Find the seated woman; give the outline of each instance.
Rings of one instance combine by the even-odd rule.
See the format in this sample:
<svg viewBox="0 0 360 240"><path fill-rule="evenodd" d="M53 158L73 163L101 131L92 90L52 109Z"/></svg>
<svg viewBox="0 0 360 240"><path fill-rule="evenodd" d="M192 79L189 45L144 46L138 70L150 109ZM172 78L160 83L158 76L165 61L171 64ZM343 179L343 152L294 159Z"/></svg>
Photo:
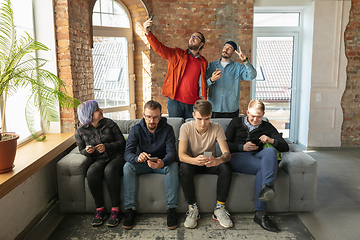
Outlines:
<svg viewBox="0 0 360 240"><path fill-rule="evenodd" d="M121 215L119 210L120 202L120 180L123 170L124 161L125 139L117 124L112 120L104 117L102 109L100 109L96 101L91 100L83 103L78 106L78 114L79 120L82 125L75 131L75 139L81 154L92 158L93 162L87 171L87 178L90 191L95 201L96 209L95 216L92 222L93 226L101 225L108 215L105 205L104 200L102 180L104 178L109 192L112 204L111 213L107 225L111 227L118 225Z"/></svg>

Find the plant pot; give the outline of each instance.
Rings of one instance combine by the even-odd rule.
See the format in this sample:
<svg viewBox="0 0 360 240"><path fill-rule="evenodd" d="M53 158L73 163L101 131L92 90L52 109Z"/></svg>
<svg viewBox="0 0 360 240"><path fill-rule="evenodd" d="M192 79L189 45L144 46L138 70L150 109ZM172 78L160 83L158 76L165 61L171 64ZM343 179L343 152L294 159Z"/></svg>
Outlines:
<svg viewBox="0 0 360 240"><path fill-rule="evenodd" d="M6 138L12 136L12 138L0 141L0 173L5 173L11 171L14 167L14 161L17 149L17 141L19 137L19 135L12 133L2 133L1 135Z"/></svg>

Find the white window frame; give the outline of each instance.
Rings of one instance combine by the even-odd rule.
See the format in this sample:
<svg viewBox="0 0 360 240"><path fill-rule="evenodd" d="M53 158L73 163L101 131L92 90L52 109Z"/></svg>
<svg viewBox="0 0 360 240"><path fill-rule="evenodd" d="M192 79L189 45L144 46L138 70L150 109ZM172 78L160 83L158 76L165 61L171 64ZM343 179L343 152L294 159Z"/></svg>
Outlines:
<svg viewBox="0 0 360 240"><path fill-rule="evenodd" d="M129 84L129 105L124 106L112 107L108 107L102 108L105 114L106 113L125 111L130 111L130 119L136 119L135 87L135 83L134 64L134 51L133 32L133 28L130 13L125 5L121 1L113 0L120 4L125 11L129 19L130 28L109 27L99 26L93 26L93 37L126 37L128 45L128 62Z"/></svg>
<svg viewBox="0 0 360 240"><path fill-rule="evenodd" d="M301 26L302 10L298 8L292 8L288 9L284 8L280 8L255 7L254 14L259 13L288 13L295 12L300 14L299 26L289 27L254 27L253 36L253 46L252 57L254 66L256 66L257 41L257 37L294 37L293 60L293 74L292 78L291 99L290 107L291 111L290 118L290 123L291 125L289 135L289 140L295 143L298 142L299 120L298 116L300 111L299 106L300 96L299 92L300 88L301 75L300 71L301 67L300 65L301 61L301 43L300 39L301 32ZM251 98L255 100L256 92L256 81L252 81L252 85Z"/></svg>

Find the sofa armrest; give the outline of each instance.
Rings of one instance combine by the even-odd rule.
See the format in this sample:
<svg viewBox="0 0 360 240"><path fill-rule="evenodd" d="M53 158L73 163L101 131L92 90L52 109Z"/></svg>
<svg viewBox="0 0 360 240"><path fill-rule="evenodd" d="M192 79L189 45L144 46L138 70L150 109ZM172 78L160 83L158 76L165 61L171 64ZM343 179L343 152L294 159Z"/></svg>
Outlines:
<svg viewBox="0 0 360 240"><path fill-rule="evenodd" d="M87 170L92 162L91 158L84 156L79 153L78 148L76 148L60 160L57 164L57 173L58 189L59 199L60 211L64 213L81 212L86 212L85 178Z"/></svg>
<svg viewBox="0 0 360 240"><path fill-rule="evenodd" d="M283 152L282 155L282 160L280 163L279 167L289 174L290 182L290 195L289 199L290 203L290 211L314 211L316 203L317 176L317 163L315 159L303 152Z"/></svg>

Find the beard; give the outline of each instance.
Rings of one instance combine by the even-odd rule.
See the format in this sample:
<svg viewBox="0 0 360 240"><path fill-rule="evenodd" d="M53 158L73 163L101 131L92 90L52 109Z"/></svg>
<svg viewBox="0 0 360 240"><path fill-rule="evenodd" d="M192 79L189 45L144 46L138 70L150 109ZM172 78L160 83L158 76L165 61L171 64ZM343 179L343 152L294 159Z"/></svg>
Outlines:
<svg viewBox="0 0 360 240"><path fill-rule="evenodd" d="M156 129L157 125L155 124L150 124L152 125L149 124L147 125L148 129L152 131Z"/></svg>
<svg viewBox="0 0 360 240"><path fill-rule="evenodd" d="M222 54L222 58L227 59L231 58L231 55L228 54L224 52Z"/></svg>
<svg viewBox="0 0 360 240"><path fill-rule="evenodd" d="M200 43L196 45L192 45L192 47L189 43L188 45L188 48L191 50L199 50L200 46Z"/></svg>

